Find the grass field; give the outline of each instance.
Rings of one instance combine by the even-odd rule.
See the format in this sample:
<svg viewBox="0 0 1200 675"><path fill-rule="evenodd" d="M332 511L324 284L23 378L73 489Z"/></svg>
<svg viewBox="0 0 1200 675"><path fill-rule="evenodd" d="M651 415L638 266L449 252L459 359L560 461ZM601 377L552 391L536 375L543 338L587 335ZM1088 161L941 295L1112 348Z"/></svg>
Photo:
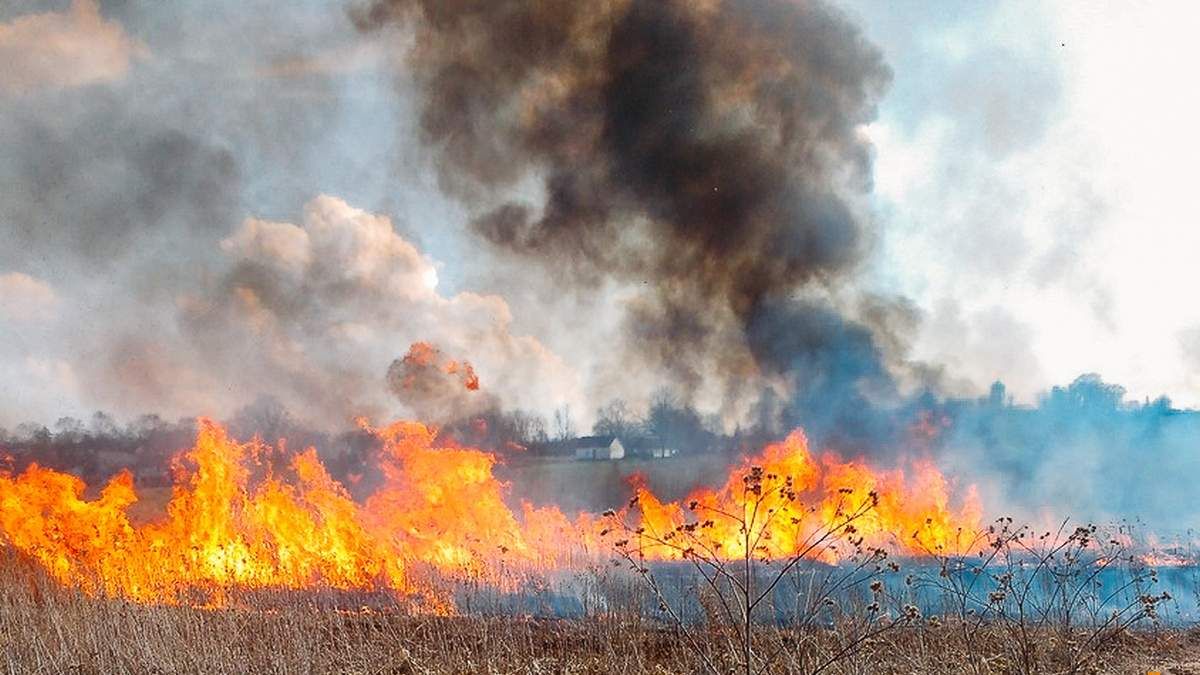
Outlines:
<svg viewBox="0 0 1200 675"><path fill-rule="evenodd" d="M387 529L371 556L355 557L340 537L314 535L355 531L357 508L344 493L309 489L305 502L279 487L250 491L246 483L213 478L234 475L216 434L196 446L210 469L164 514L170 489L143 489L127 516L134 522L186 515L180 537L165 529L129 527L120 510L95 510L125 493L87 504L73 497L79 482L41 473L8 485L14 497L38 506L40 495L56 485L68 498L9 514L0 543L0 673L161 673L804 673L1200 673L1200 630L1192 629L1200 586L1192 567L1153 568L1131 538L1089 525L1037 530L1004 517L976 528L947 530L936 510L876 531L877 546L864 539L871 528L905 513L898 499L841 487L810 503L801 497L791 476L753 465L738 470L732 508L713 497L690 502L687 519L662 519L674 511L647 494L595 517L602 528L591 541L581 530L548 530L551 539L493 539L497 525L521 532L513 520L476 518L505 508L495 482L464 491L433 481L437 517ZM568 474L597 468L567 461L512 468L506 479L527 486L589 483L597 494L574 493L580 509L626 479L617 466L605 466L607 479L584 481ZM428 457L440 478L445 459L473 459L477 455L410 447L412 458ZM325 561L332 550L363 576L345 576L341 566L295 567L296 559ZM664 494L699 478L661 471ZM422 512L423 502L395 508L385 502L375 516ZM210 495L207 510L180 511L192 495ZM507 540L531 545L525 552L506 548ZM437 537L417 537L419 526L430 527ZM545 500L567 501L571 495L546 493ZM664 460L645 469L671 468Z"/></svg>
<svg viewBox="0 0 1200 675"><path fill-rule="evenodd" d="M0 671L12 673L558 673L644 673L745 672L728 627L717 624L689 628L647 619L634 610L599 612L573 620L516 616L421 616L381 604L373 610L337 608L338 602L317 592L264 594L243 598L222 609L151 606L85 596L48 580L38 567L10 553L5 553L0 568ZM924 619L900 624L845 650L861 633L860 617L848 612L833 624L803 628L756 625L751 635L760 673L1002 673L1023 672L1200 673L1200 632L1149 625L1122 633L1092 649L1077 649L1089 633L1086 628L1063 631L1044 627L1022 638L1011 625L995 623L976 629L952 619ZM1023 654L1018 644L1032 645L1032 654Z"/></svg>

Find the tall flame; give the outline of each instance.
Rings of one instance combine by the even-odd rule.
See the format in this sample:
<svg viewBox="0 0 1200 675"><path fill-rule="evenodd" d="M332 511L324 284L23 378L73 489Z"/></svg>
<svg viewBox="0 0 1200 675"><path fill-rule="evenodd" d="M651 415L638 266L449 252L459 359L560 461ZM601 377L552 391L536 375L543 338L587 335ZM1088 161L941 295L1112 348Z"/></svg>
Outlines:
<svg viewBox="0 0 1200 675"><path fill-rule="evenodd" d="M648 549L654 557L677 558L696 546L709 557L785 559L803 553L835 564L842 554L834 543L845 535L863 545L913 556L962 552L976 531L981 514L973 485L958 509L952 508L946 478L928 461L915 462L911 481L903 471L878 472L862 462L844 461L829 453L818 459L810 453L805 435L797 430L734 470L720 489L699 488L688 497L688 505L661 502L645 485L638 485L636 502L643 516L640 531L651 539ZM684 543L677 543L674 534L683 532Z"/></svg>
<svg viewBox="0 0 1200 675"><path fill-rule="evenodd" d="M140 525L128 513L138 497L128 470L117 475L92 499L85 498L87 487L78 477L33 465L18 475L0 473L0 540L40 563L56 581L91 592L156 603L223 603L232 589L333 589L386 591L409 597L434 597L412 574L414 568L502 583L502 570L555 570L612 552L603 536L614 518L637 521L645 532L667 532L706 520L703 539L719 556L738 557L745 553L747 537L732 521L703 514L746 514L751 507L773 515L755 524L756 556L783 557L799 554L805 535L837 521L849 495L870 495L873 507L855 522L857 534L875 545L913 556L952 546L958 532L975 529L980 515L972 493L960 509L952 509L948 482L930 463L916 463L913 478L900 471L879 472L862 463L812 455L798 430L735 469L720 489L697 489L685 503L663 502L643 483L634 484L636 496L627 509L602 516L584 513L573 521L554 507L510 509L505 500L506 486L493 475L496 456L442 439L435 429L410 421L371 430L383 443L378 463L383 484L361 503L327 472L313 448L291 454L282 470L263 460L273 449L258 442L237 443L217 423L201 419L195 445L175 458L176 481L164 516ZM787 489L751 496L746 487L764 475L783 482ZM654 559L678 558L678 547L650 545L642 553ZM836 552L819 555L836 562Z"/></svg>

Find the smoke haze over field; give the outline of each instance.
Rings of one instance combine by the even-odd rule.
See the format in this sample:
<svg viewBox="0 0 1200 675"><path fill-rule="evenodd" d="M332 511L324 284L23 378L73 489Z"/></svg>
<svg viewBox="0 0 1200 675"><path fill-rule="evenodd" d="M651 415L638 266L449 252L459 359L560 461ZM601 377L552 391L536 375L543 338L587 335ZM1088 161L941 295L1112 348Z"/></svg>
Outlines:
<svg viewBox="0 0 1200 675"><path fill-rule="evenodd" d="M1182 407L1200 404L1200 312L1187 294L1198 285L1185 167L1170 164L1199 148L1191 120L1200 108L1177 93L1195 41L1171 38L1180 22L1160 7L1099 19L1069 7L752 0L495 1L337 0L130 3L117 0L22 0L0 10L0 298L0 427L111 414L233 417L250 402L267 400L318 431L344 430L354 417L420 416L452 425L476 414L498 428L585 433L612 400L649 416L664 388L695 437L802 425L822 444L881 457L910 448L910 426L933 410L952 420L936 446L941 462L1034 506L1068 468L1080 468L1077 509L1119 514L1189 506L1185 495L1159 483L1194 466L1196 432L1188 415L1148 400L1168 392ZM1140 460L1139 446L1154 456L1124 500L1105 501L1116 466ZM1051 389L1087 371L1126 384L1136 407L1086 378L1065 400ZM973 407L995 379L1008 383L1020 406ZM1118 64L1108 48L1143 23L1148 28ZM411 357L418 342L438 352L428 369Z"/></svg>

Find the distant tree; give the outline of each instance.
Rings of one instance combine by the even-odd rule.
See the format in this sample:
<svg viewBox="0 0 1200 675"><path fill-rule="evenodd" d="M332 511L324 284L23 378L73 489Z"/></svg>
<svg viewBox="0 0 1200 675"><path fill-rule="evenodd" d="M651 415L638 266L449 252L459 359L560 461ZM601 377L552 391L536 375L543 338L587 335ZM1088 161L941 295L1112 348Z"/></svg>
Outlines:
<svg viewBox="0 0 1200 675"><path fill-rule="evenodd" d="M43 425L31 422L23 422L16 427L14 435L16 441L21 443L42 444L47 444L51 441L52 435L50 431Z"/></svg>
<svg viewBox="0 0 1200 675"><path fill-rule="evenodd" d="M512 440L524 447L534 443L546 442L548 436L545 419L539 415L521 410L515 410L509 413L512 429Z"/></svg>
<svg viewBox="0 0 1200 675"><path fill-rule="evenodd" d="M676 403L673 395L667 389L660 389L654 394L644 422L646 434L651 438L661 447L666 447L674 441L674 427L675 407Z"/></svg>
<svg viewBox="0 0 1200 675"><path fill-rule="evenodd" d="M1163 395L1148 403L1145 407L1156 414L1165 414L1173 412L1174 408L1172 400L1167 396Z"/></svg>
<svg viewBox="0 0 1200 675"><path fill-rule="evenodd" d="M618 398L611 401L606 405L597 410L597 419L593 427L593 434L608 436L628 437L636 434L638 423L634 415L624 400Z"/></svg>
<svg viewBox="0 0 1200 675"><path fill-rule="evenodd" d="M1077 410L1098 413L1111 412L1119 409L1124 399L1126 391L1121 385L1105 383L1098 374L1090 373L1080 376L1066 387L1054 386L1049 394L1048 407L1053 411Z"/></svg>
<svg viewBox="0 0 1200 675"><path fill-rule="evenodd" d="M116 436L119 432L118 426L114 418L108 413L102 411L98 411L93 414L90 425L90 434L95 437L106 438Z"/></svg>
<svg viewBox="0 0 1200 675"><path fill-rule="evenodd" d="M230 421L230 425L235 435L246 437L257 435L267 442L271 443L290 436L296 425L291 414L279 400L272 396L264 395L238 410Z"/></svg>
<svg viewBox="0 0 1200 675"><path fill-rule="evenodd" d="M644 424L646 433L657 446L687 452L699 452L707 450L712 444L714 434L706 429L699 413L690 405L680 405L672 394L665 390L660 390L654 396Z"/></svg>
<svg viewBox="0 0 1200 675"><path fill-rule="evenodd" d="M1001 381L997 380L991 386L989 390L988 405L994 408L999 408L1004 406L1007 401L1006 387Z"/></svg>
<svg viewBox="0 0 1200 675"><path fill-rule="evenodd" d="M85 428L83 422L73 417L61 417L56 421L54 426L55 432L55 441L59 443L76 443L83 439L85 432Z"/></svg>
<svg viewBox="0 0 1200 675"><path fill-rule="evenodd" d="M555 410L553 420L554 440L566 440L576 436L576 431L572 419L569 404Z"/></svg>
<svg viewBox="0 0 1200 675"><path fill-rule="evenodd" d="M497 408L492 408L481 413L453 421L443 427L443 431L449 433L459 440L488 450L512 450L513 446L526 447L533 443L543 442L547 440L545 420L539 416L519 409L505 412Z"/></svg>
<svg viewBox="0 0 1200 675"><path fill-rule="evenodd" d="M162 431L169 426L158 414L145 414L138 417L129 427L132 434L141 438L146 438Z"/></svg>

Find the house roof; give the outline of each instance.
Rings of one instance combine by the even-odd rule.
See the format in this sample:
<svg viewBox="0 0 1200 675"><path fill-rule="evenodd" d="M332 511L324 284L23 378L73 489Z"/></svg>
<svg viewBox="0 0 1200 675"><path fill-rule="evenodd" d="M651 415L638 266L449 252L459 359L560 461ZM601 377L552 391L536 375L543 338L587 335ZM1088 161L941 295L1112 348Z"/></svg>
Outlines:
<svg viewBox="0 0 1200 675"><path fill-rule="evenodd" d="M562 441L566 448L573 449L581 449L607 447L611 445L618 437L610 435L608 436L588 436Z"/></svg>
<svg viewBox="0 0 1200 675"><path fill-rule="evenodd" d="M548 453L569 453L579 450L605 448L610 447L614 440L619 440L616 436L609 435L607 436L588 436L549 442L536 445L538 451Z"/></svg>

